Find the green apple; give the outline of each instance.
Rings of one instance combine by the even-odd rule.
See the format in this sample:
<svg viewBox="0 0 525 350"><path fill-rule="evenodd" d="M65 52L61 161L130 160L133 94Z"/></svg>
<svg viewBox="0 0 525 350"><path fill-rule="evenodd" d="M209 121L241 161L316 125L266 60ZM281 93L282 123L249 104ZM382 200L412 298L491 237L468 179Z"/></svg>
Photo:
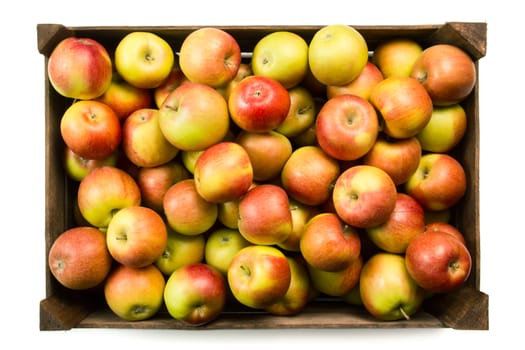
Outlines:
<svg viewBox="0 0 525 350"><path fill-rule="evenodd" d="M81 181L92 169L106 165L111 166L116 166L117 162L118 151L116 151L106 158L100 160L90 159L84 158L73 152L70 148L66 146L64 150L64 168L67 175L71 178L76 181Z"/></svg>
<svg viewBox="0 0 525 350"><path fill-rule="evenodd" d="M367 43L361 33L351 26L340 24L332 24L323 27L318 30L310 41L308 55L309 66L314 77L323 84L327 85L346 85L356 78L364 68L368 60L368 48Z"/></svg>
<svg viewBox="0 0 525 350"><path fill-rule="evenodd" d="M178 233L168 227L168 235L166 247L160 256L156 259L154 263L165 276L170 276L172 272L182 266L202 262L204 258L204 249L206 240L203 234L195 235L191 236Z"/></svg>
<svg viewBox="0 0 525 350"><path fill-rule="evenodd" d="M416 135L424 151L442 153L446 153L452 150L462 139L466 131L467 125L467 119L466 112L460 104L453 104L446 106L435 106L429 121L425 127Z"/></svg>
<svg viewBox="0 0 525 350"><path fill-rule="evenodd" d="M275 31L266 35L257 42L253 50L251 65L254 74L270 77L280 82L287 89L293 88L302 82L308 70L308 44L302 37L295 33L288 31Z"/></svg>
<svg viewBox="0 0 525 350"><path fill-rule="evenodd" d="M206 263L214 267L226 276L228 269L233 258L241 249L250 245L252 245L240 234L239 230L227 228L218 228L209 234L206 240L204 250L204 258Z"/></svg>
<svg viewBox="0 0 525 350"><path fill-rule="evenodd" d="M296 86L288 90L290 97L290 102L291 102L287 117L285 119L275 130L289 138L291 138L301 134L314 124L317 113L316 103L312 94L303 86Z"/></svg>
<svg viewBox="0 0 525 350"><path fill-rule="evenodd" d="M335 271L327 271L318 269L307 263L307 266L312 283L315 289L322 293L331 296L335 296L339 297L345 295L358 284L363 263L362 256L358 256L356 259L352 260L342 269Z"/></svg>
<svg viewBox="0 0 525 350"><path fill-rule="evenodd" d="M362 269L360 279L360 294L363 305L371 315L381 320L392 320L409 319L421 306L425 294L422 288L417 285L408 272L405 264L405 260L402 255L391 253L381 252L375 254L366 261Z"/></svg>

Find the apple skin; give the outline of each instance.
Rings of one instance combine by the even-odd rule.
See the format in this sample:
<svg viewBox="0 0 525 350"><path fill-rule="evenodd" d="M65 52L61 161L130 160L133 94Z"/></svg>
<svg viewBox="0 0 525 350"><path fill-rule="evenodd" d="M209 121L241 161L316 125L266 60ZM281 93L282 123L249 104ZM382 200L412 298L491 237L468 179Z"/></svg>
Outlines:
<svg viewBox="0 0 525 350"><path fill-rule="evenodd" d="M428 123L416 136L420 143L423 150L428 152L443 153L450 152L455 146L459 144L465 134L467 127L467 119L466 112L460 104L454 104L446 106L434 106L432 114Z"/></svg>
<svg viewBox="0 0 525 350"><path fill-rule="evenodd" d="M291 269L287 258L280 250L273 246L257 245L251 245L240 250L234 257L231 262L227 275L228 284L235 299L242 304L249 307L257 309L262 309L280 300L287 292L291 282Z"/></svg>
<svg viewBox="0 0 525 350"><path fill-rule="evenodd" d="M169 276L164 289L164 303L170 316L190 326L200 326L215 320L220 314L224 308L227 298L227 285L224 276L212 266L202 263L184 265L176 270Z"/></svg>
<svg viewBox="0 0 525 350"><path fill-rule="evenodd" d="M112 264L112 258L106 246L106 241L104 233L96 228L87 226L79 226L67 230L61 233L53 242L48 253L48 260L49 270L59 283L67 288L74 290L85 290L101 285L110 271Z"/></svg>
<svg viewBox="0 0 525 350"><path fill-rule="evenodd" d="M180 68L177 63L172 69L167 78L157 87L153 91L153 98L156 107L160 109L164 101L169 94L178 87L184 83L189 82L189 81Z"/></svg>
<svg viewBox="0 0 525 350"><path fill-rule="evenodd" d="M181 163L178 159L174 159L162 165L151 167L139 167L136 177L136 181L141 193L142 205L146 206L155 210L161 214L163 211L163 202L164 196L168 189L174 184L184 179L188 179L192 176L187 169Z"/></svg>
<svg viewBox="0 0 525 350"><path fill-rule="evenodd" d="M169 276L177 269L183 266L191 264L203 262L204 258L204 250L206 239L204 234L190 236L178 233L167 226L167 241L166 246L162 254L156 259L154 263L164 276Z"/></svg>
<svg viewBox="0 0 525 350"><path fill-rule="evenodd" d="M404 193L398 193L395 207L392 213L385 223L369 228L366 231L372 242L384 251L392 253L404 253L408 245L413 238L425 231L424 210L418 202L410 196Z"/></svg>
<svg viewBox="0 0 525 350"><path fill-rule="evenodd" d="M164 252L167 242L167 228L163 219L160 215L152 209L142 206L130 206L121 209L114 214L107 228L106 235L106 242L111 256L118 262L124 265L134 267L144 267L154 263L157 259Z"/></svg>
<svg viewBox="0 0 525 350"><path fill-rule="evenodd" d="M70 148L66 146L64 150L64 160L63 158L65 172L69 177L76 181L80 181L93 169L102 166L106 165L111 166L116 166L117 162L117 151L116 151L106 158L101 160L88 159L80 156L74 153Z"/></svg>
<svg viewBox="0 0 525 350"><path fill-rule="evenodd" d="M215 224L218 214L217 204L207 201L200 196L196 188L195 181L192 177L178 182L172 185L167 191L164 196L163 202L164 214L169 227L181 234L188 235L198 235L207 231Z"/></svg>
<svg viewBox="0 0 525 350"><path fill-rule="evenodd" d="M366 100L369 100L370 94L374 86L384 79L383 74L375 64L369 61L367 61L366 65L358 76L348 84L340 86L331 85L326 87L326 94L328 99L345 94L351 94L356 95Z"/></svg>
<svg viewBox="0 0 525 350"><path fill-rule="evenodd" d="M356 229L346 224L334 213L320 213L309 220L303 230L300 240L300 251L303 257L308 264L317 269L332 272L343 269L352 261L359 257L361 248L361 244L359 236Z"/></svg>
<svg viewBox="0 0 525 350"><path fill-rule="evenodd" d="M456 227L450 223L437 221L433 221L433 222L426 223L425 227L425 231L440 231L444 232L449 233L466 245L466 241L464 236L460 230Z"/></svg>
<svg viewBox="0 0 525 350"><path fill-rule="evenodd" d="M396 185L400 185L406 182L417 169L422 153L422 148L419 141L415 136L404 139L396 139L380 136L376 141L368 153L363 157L362 162L365 165L375 166L385 171L392 179Z"/></svg>
<svg viewBox="0 0 525 350"><path fill-rule="evenodd" d="M319 145L325 153L334 158L340 160L355 160L365 155L373 146L377 138L379 131L379 121L374 107L366 100L358 96L349 94L344 94L330 99L324 104L317 115L316 124L316 134Z"/></svg>
<svg viewBox="0 0 525 350"><path fill-rule="evenodd" d="M343 221L352 226L365 229L379 225L387 221L395 207L397 199L397 190L394 183L388 174L379 168L367 165L356 165L345 170L336 180L333 190L333 203L336 212Z"/></svg>
<svg viewBox="0 0 525 350"><path fill-rule="evenodd" d="M325 202L329 199L332 192L332 187L340 173L339 163L333 158L329 156L318 146L304 146L294 150L285 164L281 172L281 180L282 186L293 199L307 205L319 205Z"/></svg>
<svg viewBox="0 0 525 350"><path fill-rule="evenodd" d="M302 86L297 86L288 90L290 99L290 107L287 115L285 119L275 130L288 138L292 138L299 135L304 132L310 127L315 124L315 120L317 115L317 110L316 103L312 94L307 89Z"/></svg>
<svg viewBox="0 0 525 350"><path fill-rule="evenodd" d="M152 107L153 99L152 93L150 89L146 89L135 87L124 80L115 72L113 72L112 80L110 85L103 94L96 99L97 100L108 105L115 113L121 122L125 120L132 112L139 109Z"/></svg>
<svg viewBox="0 0 525 350"><path fill-rule="evenodd" d="M75 153L84 158L100 160L109 157L119 147L121 140L121 125L119 120L114 111L107 105L94 100L88 100L84 101L77 101L67 108L60 120L60 132L63 140L67 146Z"/></svg>
<svg viewBox="0 0 525 350"><path fill-rule="evenodd" d="M271 131L263 133L257 133L241 130L236 137L236 143L240 145L248 154L253 170L253 181L265 182L277 178L281 173L282 168L292 153L293 147L290 140L284 135L275 131Z"/></svg>
<svg viewBox="0 0 525 350"><path fill-rule="evenodd" d="M287 239L291 233L293 223L289 205L288 193L280 186L268 183L263 183L252 188L240 199L239 206L238 229L245 239L253 244L264 245L272 245L277 244Z"/></svg>
<svg viewBox="0 0 525 350"><path fill-rule="evenodd" d="M458 239L449 233L440 231L426 231L412 240L406 249L405 260L407 269L409 273L419 286L428 291L435 293L442 293L449 292L456 289L464 283L468 278L470 274L472 262L471 256L466 246Z"/></svg>
<svg viewBox="0 0 525 350"><path fill-rule="evenodd" d="M53 87L60 95L77 100L87 100L96 98L103 94L111 84L113 67L111 59L107 51L104 46L94 39L86 38L68 37L59 42L50 55L47 64L47 70L49 81Z"/></svg>
<svg viewBox="0 0 525 350"><path fill-rule="evenodd" d="M359 283L360 274L363 264L363 260L361 256L359 256L355 259L350 261L343 269L335 271L328 271L317 269L307 263L307 267L311 280L312 284L316 290L326 295L340 297L345 295Z"/></svg>
<svg viewBox="0 0 525 350"><path fill-rule="evenodd" d="M160 36L152 32L136 31L127 34L119 41L114 53L114 63L116 70L120 76L130 84L139 88L148 89L153 89L157 87L167 78L171 71L175 60L175 55L169 43Z"/></svg>
<svg viewBox="0 0 525 350"><path fill-rule="evenodd" d="M150 265L140 268L136 268L119 264L112 270L105 283L104 288L104 295L106 303L112 311L114 313L123 320L136 322L152 318L162 307L165 284L165 280L162 274L154 265Z"/></svg>
<svg viewBox="0 0 525 350"><path fill-rule="evenodd" d="M477 74L475 65L471 57L464 51L458 47L448 44L436 44L425 49L421 54L414 64L411 76L419 81L425 88L428 92L435 106L444 106L461 102L468 96L475 86L477 78Z"/></svg>
<svg viewBox="0 0 525 350"><path fill-rule="evenodd" d="M372 58L372 60L380 70L385 78L393 76L406 77L410 76L412 72L415 63L423 51L423 49L419 43L409 38L395 38L381 42L375 49Z"/></svg>
<svg viewBox="0 0 525 350"><path fill-rule="evenodd" d="M150 108L142 108L131 113L126 119L122 125L122 140L121 145L124 152L130 161L139 167L155 167L166 163L174 159L179 150L170 143L164 136L159 126L159 113L158 109Z"/></svg>
<svg viewBox="0 0 525 350"><path fill-rule="evenodd" d="M251 132L267 132L280 126L286 118L291 104L289 93L287 89L280 83L277 80L263 76L251 75L243 79L232 89L228 99L228 106L231 118L239 128Z"/></svg>
<svg viewBox="0 0 525 350"><path fill-rule="evenodd" d="M179 61L180 68L186 77L191 81L208 85L215 88L223 87L236 76L241 60L241 51L239 45L234 37L230 34L222 29L209 27L204 27L193 31L185 38L180 48Z"/></svg>
<svg viewBox="0 0 525 350"><path fill-rule="evenodd" d="M203 150L220 141L225 137L229 130L230 122L227 103L223 96L216 90L205 84L189 82L181 85L170 93L165 99L159 111L159 124L162 132L168 141L177 148L184 151L198 151Z"/></svg>
<svg viewBox="0 0 525 350"><path fill-rule="evenodd" d="M428 93L422 84L414 78L408 77L397 77L393 76L385 79L377 84L372 90L370 96L370 101L377 111L383 122L383 132L391 137L400 139L415 136L430 120L433 108L433 103Z"/></svg>
<svg viewBox="0 0 525 350"><path fill-rule="evenodd" d="M94 226L103 229L107 228L115 212L126 207L140 205L141 201L141 195L139 187L133 177L123 170L112 166L103 166L94 169L87 175L82 180L79 184L77 198L79 210L85 220Z"/></svg>
<svg viewBox="0 0 525 350"><path fill-rule="evenodd" d="M365 263L362 269L359 283L360 285L360 294L363 305L368 312L377 319L388 321L407 319L418 311L424 299L425 292L408 273L404 257L398 254L384 252L380 252L369 258Z"/></svg>
<svg viewBox="0 0 525 350"><path fill-rule="evenodd" d="M252 71L256 75L269 77L278 81L287 89L290 89L302 82L308 70L308 44L302 37L295 33L288 31L276 31L266 35L259 40L254 47L251 62Z"/></svg>
<svg viewBox="0 0 525 350"><path fill-rule="evenodd" d="M231 201L238 199L248 191L253 182L254 176L254 172L249 153L243 147L237 143L229 141L224 141L213 145L208 148L200 155L196 161L194 171L194 175L196 190L203 199L209 202L216 203Z"/></svg>
<svg viewBox="0 0 525 350"><path fill-rule="evenodd" d="M466 191L467 185L466 173L461 164L455 158L450 155L442 153L427 153L421 157L418 168L405 184L405 192L415 198L426 210L443 210L451 207L457 203L464 195Z"/></svg>
<svg viewBox="0 0 525 350"><path fill-rule="evenodd" d="M336 24L331 24L323 27L316 32L312 38L309 44L308 60L310 69L314 77L320 82L328 86L333 85L340 86L348 84L358 76L364 68L368 59L368 48L367 43L363 36L354 28L348 25Z"/></svg>
<svg viewBox="0 0 525 350"><path fill-rule="evenodd" d="M241 61L237 73L233 79L227 83L225 87L224 88L223 87L224 91L223 95L225 98L227 102L231 93L231 92L239 82L248 76L253 75L253 72L250 63L246 63Z"/></svg>
<svg viewBox="0 0 525 350"><path fill-rule="evenodd" d="M292 216L292 231L288 237L288 238L283 241L278 243L277 246L286 251L291 252L300 252L300 240L304 229L308 221L313 217L321 212L320 208L316 206L312 206L304 204L292 198L289 198L290 211Z"/></svg>
<svg viewBox="0 0 525 350"><path fill-rule="evenodd" d="M205 243L204 252L204 256L205 262L218 270L225 276L227 276L227 271L234 256L243 248L252 244L243 237L237 229L223 228L219 228L212 231L208 236Z"/></svg>

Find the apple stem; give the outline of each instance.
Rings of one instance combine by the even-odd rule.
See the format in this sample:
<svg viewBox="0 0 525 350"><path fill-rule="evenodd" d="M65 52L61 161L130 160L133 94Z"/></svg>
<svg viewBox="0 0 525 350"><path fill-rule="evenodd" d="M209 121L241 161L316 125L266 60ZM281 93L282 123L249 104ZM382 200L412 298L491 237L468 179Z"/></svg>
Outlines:
<svg viewBox="0 0 525 350"><path fill-rule="evenodd" d="M406 320L410 320L410 316L406 313L402 307L399 308L399 309L401 313L405 318Z"/></svg>

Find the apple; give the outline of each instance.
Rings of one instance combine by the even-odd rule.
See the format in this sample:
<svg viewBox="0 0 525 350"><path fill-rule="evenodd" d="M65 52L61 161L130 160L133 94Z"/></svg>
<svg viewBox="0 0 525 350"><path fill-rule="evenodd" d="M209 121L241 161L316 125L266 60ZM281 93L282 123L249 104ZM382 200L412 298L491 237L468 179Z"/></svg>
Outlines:
<svg viewBox="0 0 525 350"><path fill-rule="evenodd" d="M230 123L227 103L223 96L215 89L205 84L189 82L181 85L170 93L165 99L159 111L159 124L162 132L168 141L177 148L184 151L200 151L222 140L226 135L229 129Z"/></svg>
<svg viewBox="0 0 525 350"><path fill-rule="evenodd" d="M316 128L315 123L312 123L306 130L299 134L295 136L289 138L291 141L294 148L299 148L305 146L318 146L317 138L316 133Z"/></svg>
<svg viewBox="0 0 525 350"><path fill-rule="evenodd" d="M286 190L290 197L301 203L308 205L319 205L327 201L331 197L333 183L335 182L340 173L339 163L333 158L329 156L318 146L304 146L294 150L285 164L281 172L281 177L282 187Z"/></svg>
<svg viewBox="0 0 525 350"><path fill-rule="evenodd" d="M411 75L414 64L421 54L423 50L422 46L413 39L400 37L398 38L393 38L379 43L373 53L372 60L380 70L385 78L393 76L403 77L407 77Z"/></svg>
<svg viewBox="0 0 525 350"><path fill-rule="evenodd" d="M312 94L303 86L296 86L288 90L290 99L290 107L285 120L274 130L290 138L297 136L307 130L310 126L314 125L317 113L316 103Z"/></svg>
<svg viewBox="0 0 525 350"><path fill-rule="evenodd" d="M104 288L104 296L107 304L111 311L123 320L136 322L149 319L156 315L162 306L165 283L164 275L153 265L149 265L141 268L132 267L119 264L112 270L105 283Z"/></svg>
<svg viewBox="0 0 525 350"><path fill-rule="evenodd" d="M349 261L346 267L339 270L333 271L320 270L308 264L307 267L312 284L319 292L329 296L341 297L345 295L358 284L363 264L363 259L359 255L356 259Z"/></svg>
<svg viewBox="0 0 525 350"><path fill-rule="evenodd" d="M227 275L227 271L234 256L243 248L252 245L240 233L237 229L225 228L217 228L208 235L205 243L204 252L204 259L207 264L212 266L222 273L225 277Z"/></svg>
<svg viewBox="0 0 525 350"><path fill-rule="evenodd" d="M160 109L164 101L169 94L178 87L184 83L189 81L180 68L177 63L175 64L168 76L160 85L153 90L153 97L156 107Z"/></svg>
<svg viewBox="0 0 525 350"><path fill-rule="evenodd" d="M368 59L368 48L367 43L361 33L351 26L340 24L332 24L320 28L313 36L309 44L308 59L310 70L316 79L327 86L334 85L340 86L348 84L358 76L364 68Z"/></svg>
<svg viewBox="0 0 525 350"><path fill-rule="evenodd" d="M228 106L231 118L240 129L252 132L267 132L280 126L286 118L291 104L289 93L287 89L275 79L263 76L252 75L244 78L232 89L228 99Z"/></svg>
<svg viewBox="0 0 525 350"><path fill-rule="evenodd" d="M372 90L370 96L370 102L375 107L383 121L383 132L389 136L395 138L407 138L415 135L424 128L429 121L433 110L433 103L428 93L422 84L414 78L408 77L399 77L393 76L380 81Z"/></svg>
<svg viewBox="0 0 525 350"><path fill-rule="evenodd" d="M416 170L419 164L420 159L422 155L422 147L417 137L415 136L403 139L394 139L380 135L368 153L362 159L363 164L377 167L385 171L392 179L396 185L404 184Z"/></svg>
<svg viewBox="0 0 525 350"><path fill-rule="evenodd" d="M290 267L291 277L290 284L286 293L279 299L263 309L272 315L289 316L299 314L306 306L310 300L312 287L311 286L310 277L306 266L298 258L287 256L287 259Z"/></svg>
<svg viewBox="0 0 525 350"><path fill-rule="evenodd" d="M50 54L47 64L47 73L49 81L53 87L60 95L77 100L87 100L97 98L107 90L111 83L113 68L111 59L107 51L103 45L94 39L88 38L68 37L59 42Z"/></svg>
<svg viewBox="0 0 525 350"><path fill-rule="evenodd" d="M389 218L383 224L366 229L367 234L373 243L386 252L395 253L404 253L408 245L413 238L425 231L424 211L420 204L412 197L404 193L398 193L395 207Z"/></svg>
<svg viewBox="0 0 525 350"><path fill-rule="evenodd" d="M93 226L104 229L107 228L114 214L124 207L140 205L141 201L141 195L140 190L136 182L131 175L121 169L111 166L103 166L94 169L82 179L78 187L77 198L80 214Z"/></svg>
<svg viewBox="0 0 525 350"><path fill-rule="evenodd" d="M391 321L404 319L408 319L419 310L425 296L425 292L408 273L404 257L394 253L380 252L369 258L365 263L362 269L359 282L360 288L360 294L363 306L371 315L380 320Z"/></svg>
<svg viewBox="0 0 525 350"><path fill-rule="evenodd" d="M97 100L108 105L116 114L120 121L124 121L132 112L139 109L152 107L153 97L150 89L139 88L130 84L124 80L114 71L111 83L104 93L95 100Z"/></svg>
<svg viewBox="0 0 525 350"><path fill-rule="evenodd" d="M346 224L334 213L323 212L313 217L306 223L300 238L300 251L306 262L311 266L317 269L332 272L343 269L352 261L358 258L360 254L361 246L360 238L355 228Z"/></svg>
<svg viewBox="0 0 525 350"><path fill-rule="evenodd" d="M326 94L328 99L344 94L351 94L356 95L366 100L369 99L372 88L385 78L383 74L375 64L369 61L367 61L366 65L358 76L348 84L339 86L331 85L326 87Z"/></svg>
<svg viewBox="0 0 525 350"><path fill-rule="evenodd" d="M135 31L127 34L118 42L114 54L114 62L116 70L120 76L130 84L139 88L150 89L158 87L167 78L171 71L175 60L175 55L169 43L160 36L152 32Z"/></svg>
<svg viewBox="0 0 525 350"><path fill-rule="evenodd" d="M454 104L461 102L470 94L474 87L477 79L477 74L475 65L471 57L464 51L456 46L448 44L435 44L425 49L414 64L411 74L411 76L419 81L428 92L435 106L440 106Z"/></svg>
<svg viewBox="0 0 525 350"><path fill-rule="evenodd" d="M450 155L442 153L428 153L422 156L418 167L414 174L408 180L405 184L405 192L413 197L427 210L441 210L449 208L454 205L462 198L466 191L467 187L466 173L461 164L455 158Z"/></svg>
<svg viewBox="0 0 525 350"><path fill-rule="evenodd" d="M154 167L165 164L174 159L179 150L170 143L164 136L159 125L159 110L154 108L143 108L135 111L130 114L123 123L122 128L122 148L127 157L131 162L140 167Z"/></svg>
<svg viewBox="0 0 525 350"><path fill-rule="evenodd" d="M100 285L105 279L110 271L112 263L112 259L106 246L106 242L104 233L96 228L87 226L79 226L68 229L60 234L52 243L48 253L48 260L49 270L59 283L67 288L75 290L86 290Z"/></svg>
<svg viewBox="0 0 525 350"><path fill-rule="evenodd" d="M262 133L258 133L241 130L238 134L235 141L238 144L247 152L253 169L253 180L262 182L272 180L279 176L284 165L292 153L293 148L290 140L284 135L276 131L270 131Z"/></svg>
<svg viewBox="0 0 525 350"><path fill-rule="evenodd" d="M358 282L351 290L341 296L342 301L348 304L353 305L362 306L363 304L361 299L360 290L360 283Z"/></svg>
<svg viewBox="0 0 525 350"><path fill-rule="evenodd" d="M199 195L205 200L209 202L216 203L231 201L239 198L246 193L252 184L254 176L254 172L249 154L242 146L237 143L228 141L224 141L213 145L206 149L198 158L195 164L194 175L196 189Z"/></svg>
<svg viewBox="0 0 525 350"><path fill-rule="evenodd" d="M190 81L205 84L215 88L224 86L235 77L239 68L241 61L241 51L239 45L234 37L224 30L218 28L208 27L204 27L192 31L184 40L180 48L179 61L180 68L184 74Z"/></svg>
<svg viewBox="0 0 525 350"><path fill-rule="evenodd" d="M251 245L238 251L232 260L228 269L227 276L227 281L233 296L237 301L246 306L257 309L262 309L278 301L285 295L289 288L291 281L291 269L287 257L277 248L273 246L259 245Z"/></svg>
<svg viewBox="0 0 525 350"><path fill-rule="evenodd" d="M358 96L349 94L344 94L330 99L324 104L317 115L316 124L316 134L319 145L329 156L339 160L355 160L365 155L373 146L377 138L379 131L379 124L378 117L374 108L368 101Z"/></svg>
<svg viewBox="0 0 525 350"><path fill-rule="evenodd" d="M163 202L164 196L168 189L174 184L185 179L189 179L191 175L178 158L176 158L166 163L158 166L150 167L139 167L136 177L136 181L141 193L142 205L146 206L155 210L161 214L163 211Z"/></svg>
<svg viewBox="0 0 525 350"><path fill-rule="evenodd" d="M204 251L206 239L204 234L190 236L178 233L173 230L168 226L167 229L167 243L165 248L161 255L156 259L154 263L157 267L165 276L169 276L177 269L186 265L203 262L204 258Z"/></svg>
<svg viewBox="0 0 525 350"><path fill-rule="evenodd" d="M460 104L453 104L446 106L435 106L428 124L416 135L420 143L423 150L428 152L443 153L450 152L462 139L466 131L467 125L467 119L466 112Z"/></svg>
<svg viewBox="0 0 525 350"><path fill-rule="evenodd" d="M106 241L108 249L112 257L118 262L124 265L134 267L144 267L154 263L157 259L163 253L167 243L167 229L163 219L160 215L152 209L142 206L131 206L121 209L114 214L107 228L106 235Z"/></svg>
<svg viewBox="0 0 525 350"><path fill-rule="evenodd" d="M278 243L277 246L286 251L293 252L300 252L300 240L304 229L307 223L311 218L320 213L321 209L316 206L312 206L304 204L292 198L289 198L289 202L290 210L292 217L292 231L288 237L288 238L283 241Z"/></svg>
<svg viewBox="0 0 525 350"><path fill-rule="evenodd" d="M253 72L250 64L241 61L239 68L236 75L235 76L232 80L228 82L224 88L224 93L223 95L225 98L227 102L231 93L231 92L238 83L246 77L254 74L253 73Z"/></svg>
<svg viewBox="0 0 525 350"><path fill-rule="evenodd" d="M292 231L292 227L293 223L289 205L288 193L280 186L268 183L263 183L252 188L240 199L239 206L238 229L245 239L253 244L264 245L273 245L282 242L288 238Z"/></svg>
<svg viewBox="0 0 525 350"><path fill-rule="evenodd" d="M452 291L462 285L469 277L472 264L472 259L468 249L461 241L449 233L440 231L426 231L413 239L406 249L405 258L406 265L408 272L418 285L424 289L433 293L443 293Z"/></svg>
<svg viewBox="0 0 525 350"><path fill-rule="evenodd" d="M202 263L184 265L177 269L169 276L164 289L164 303L170 316L190 326L200 326L208 323L216 319L222 312L226 303L227 297L227 284L223 275L212 266Z"/></svg>
<svg viewBox="0 0 525 350"><path fill-rule="evenodd" d="M283 30L268 33L257 42L253 50L251 61L252 72L256 75L265 76L276 80L282 84L286 89L290 89L298 85L302 82L308 70L308 43L299 35L293 32Z"/></svg>
<svg viewBox="0 0 525 350"><path fill-rule="evenodd" d="M466 245L466 241L464 236L462 232L455 226L447 222L438 221L434 221L432 222L426 223L425 227L425 231L440 231L448 233L452 235L462 242L462 243Z"/></svg>
<svg viewBox="0 0 525 350"><path fill-rule="evenodd" d="M352 226L365 229L379 225L387 221L394 209L397 201L397 190L395 184L387 173L379 168L368 165L359 165L348 168L336 180L333 190L333 202L336 212L344 222Z"/></svg>
<svg viewBox="0 0 525 350"><path fill-rule="evenodd" d="M60 120L60 133L65 144L75 153L84 158L100 160L108 157L115 152L121 141L121 127L120 122L114 111L107 105L94 100L83 100L75 102L67 108Z"/></svg>
<svg viewBox="0 0 525 350"><path fill-rule="evenodd" d="M93 159L89 159L82 157L75 153L68 147L66 146L64 150L64 157L63 161L65 170L67 175L71 178L76 181L80 181L94 168L106 165L111 166L116 166L117 162L117 155L118 151L116 151L104 159L99 160Z"/></svg>
<svg viewBox="0 0 525 350"><path fill-rule="evenodd" d="M217 204L207 201L199 195L193 178L189 178L178 182L174 184L166 191L163 201L164 214L168 224L172 229L181 234L188 235L198 235L203 233L210 229L215 223L217 219L218 211Z"/></svg>

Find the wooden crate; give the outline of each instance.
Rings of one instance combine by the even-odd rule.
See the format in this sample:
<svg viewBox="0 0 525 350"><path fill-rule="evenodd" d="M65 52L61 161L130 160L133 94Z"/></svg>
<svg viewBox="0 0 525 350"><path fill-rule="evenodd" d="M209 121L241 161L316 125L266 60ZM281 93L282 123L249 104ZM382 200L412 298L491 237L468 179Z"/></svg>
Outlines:
<svg viewBox="0 0 525 350"><path fill-rule="evenodd" d="M221 316L217 320L196 329L299 328L421 328L488 329L488 296L480 290L479 163L479 73L478 81L472 93L462 104L468 116L468 129L460 145L455 149L454 154L466 170L468 185L466 194L459 204L454 207L451 220L464 234L473 259L472 273L462 288L452 293L436 295L426 300L420 311L409 320L386 322L376 320L362 308L349 305L333 298L321 298L310 304L297 316L279 317L236 305L228 305ZM45 243L46 263L45 268L46 298L40 301L40 330L62 330L74 328L110 328L195 329L171 318L165 309L149 320L137 322L127 322L120 319L107 308L99 293L70 291L64 288L52 277L47 264L47 256L51 245L60 233L73 226L74 197L77 185L65 175L62 165L63 144L59 128L60 118L72 101L57 94L49 83L46 68L45 77L46 197ZM439 43L453 44L467 51L474 59L478 68L478 60L486 55L486 23L450 22L436 25L354 26L365 37L371 51L382 40L397 37L405 37L417 40L423 47ZM57 24L37 24L38 51L45 57L45 68L52 50L59 41L69 36L91 37L105 45L109 52L113 52L119 40L127 33L138 30L154 32L162 36L175 48L179 47L186 36L199 26L141 27L67 27ZM225 26L221 28L231 33L238 41L243 52L250 52L257 41L265 35L276 30L288 30L299 34L309 41L320 26Z"/></svg>

